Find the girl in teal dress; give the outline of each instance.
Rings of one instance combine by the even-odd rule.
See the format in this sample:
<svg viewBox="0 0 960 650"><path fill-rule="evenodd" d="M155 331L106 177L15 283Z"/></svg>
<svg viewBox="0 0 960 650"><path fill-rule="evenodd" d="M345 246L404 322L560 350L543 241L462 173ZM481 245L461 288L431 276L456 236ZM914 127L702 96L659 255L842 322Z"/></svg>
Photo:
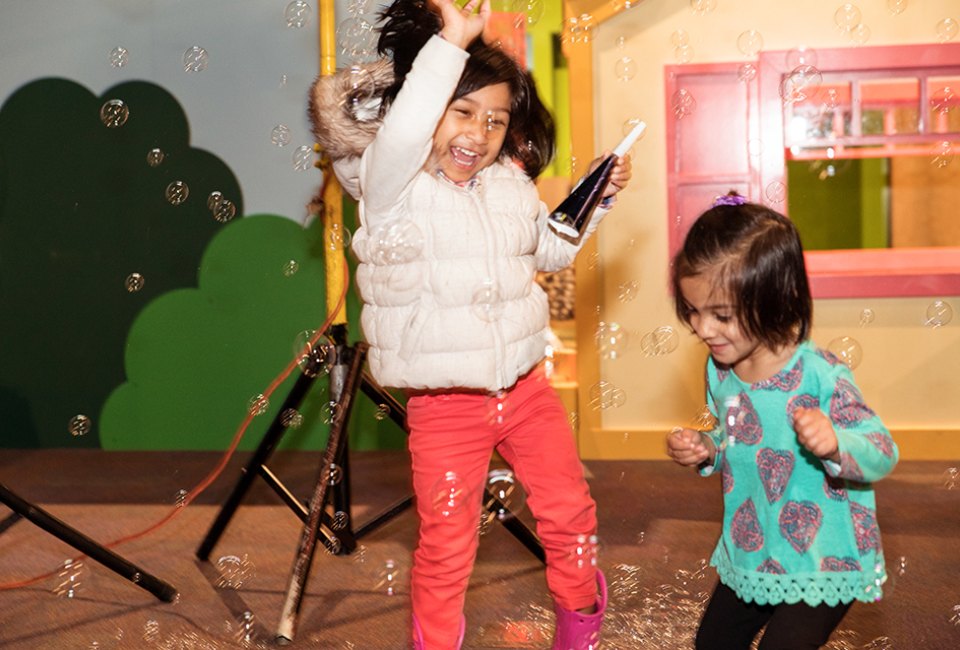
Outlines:
<svg viewBox="0 0 960 650"><path fill-rule="evenodd" d="M854 600L879 601L886 576L872 483L890 473L898 460L898 450L882 420L866 404L847 366L808 340L812 317L812 302L799 235L786 217L733 193L719 198L693 225L674 261L672 280L677 314L709 348L706 376L707 404L718 424L713 430L674 429L667 437L668 453L678 464L697 467L701 475L721 473L724 508L722 534L711 559L720 579L705 612L696 637L696 649L746 650L765 625L760 650L811 649L824 645Z"/></svg>

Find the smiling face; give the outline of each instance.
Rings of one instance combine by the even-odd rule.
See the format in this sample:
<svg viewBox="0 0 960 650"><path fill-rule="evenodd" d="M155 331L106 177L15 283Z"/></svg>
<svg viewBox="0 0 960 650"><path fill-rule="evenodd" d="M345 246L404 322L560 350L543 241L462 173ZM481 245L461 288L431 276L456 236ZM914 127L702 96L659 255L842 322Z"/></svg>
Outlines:
<svg viewBox="0 0 960 650"><path fill-rule="evenodd" d="M433 151L424 167L429 172L441 171L448 179L458 183L466 182L498 158L509 126L511 98L509 87L506 83L496 83L482 88L453 100L449 105L433 137Z"/></svg>
<svg viewBox="0 0 960 650"><path fill-rule="evenodd" d="M762 360L769 352L761 343L743 332L738 321L735 305L722 291L718 291L712 274L707 273L682 278L679 282L685 314L691 327L699 338L708 346L711 355L716 363L729 367L736 371L741 366L751 366ZM744 373L737 372L743 378Z"/></svg>

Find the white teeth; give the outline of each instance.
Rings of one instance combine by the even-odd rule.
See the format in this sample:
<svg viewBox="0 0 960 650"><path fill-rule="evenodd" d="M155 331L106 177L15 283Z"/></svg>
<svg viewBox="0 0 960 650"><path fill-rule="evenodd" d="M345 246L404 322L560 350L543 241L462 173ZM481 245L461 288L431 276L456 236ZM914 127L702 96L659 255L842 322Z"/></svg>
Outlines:
<svg viewBox="0 0 960 650"><path fill-rule="evenodd" d="M464 156L473 157L480 157L478 153L455 146L452 148Z"/></svg>

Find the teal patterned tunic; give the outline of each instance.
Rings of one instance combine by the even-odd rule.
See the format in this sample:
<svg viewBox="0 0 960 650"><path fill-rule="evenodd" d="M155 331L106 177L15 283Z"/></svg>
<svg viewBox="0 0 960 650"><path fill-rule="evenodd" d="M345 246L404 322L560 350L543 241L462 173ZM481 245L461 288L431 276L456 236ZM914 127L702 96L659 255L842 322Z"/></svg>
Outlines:
<svg viewBox="0 0 960 650"><path fill-rule="evenodd" d="M722 583L733 589L742 600L762 605L804 602L810 606L879 600L886 575L872 483L890 472L898 460L898 449L882 421L865 403L849 369L832 354L818 349L810 341L802 343L782 371L768 379L748 385L733 372L707 361L707 404L719 423L708 435L718 450L714 460L699 471L706 476L720 468L724 502L723 532L711 559ZM819 459L800 445L792 425L792 414L798 407L818 407L830 418L838 438L840 463Z"/></svg>

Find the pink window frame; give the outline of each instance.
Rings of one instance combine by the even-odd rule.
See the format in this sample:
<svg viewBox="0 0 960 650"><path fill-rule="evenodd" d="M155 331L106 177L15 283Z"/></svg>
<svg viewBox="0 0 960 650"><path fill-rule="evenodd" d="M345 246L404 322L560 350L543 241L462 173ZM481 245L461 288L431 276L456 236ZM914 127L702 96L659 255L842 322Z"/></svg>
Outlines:
<svg viewBox="0 0 960 650"><path fill-rule="evenodd" d="M786 188L786 152L784 144L784 108L780 93L781 81L788 72L786 51L761 52L756 62L757 77L741 82L742 67L751 62L672 65L665 68L668 199L668 242L670 259L676 253L695 214L683 214L680 198L682 188L728 188L733 187L745 189L753 201L766 202L764 189L779 181ZM819 298L938 296L960 295L960 247L809 251L806 258L813 294ZM699 167L680 160L683 120L673 118L672 97L683 85L682 78L707 75L727 80L730 93L745 93L745 113L738 115L711 114L719 128L733 120L746 120L745 129L749 142L726 143L749 151L759 143L762 151L751 151L747 165L725 174L712 174L706 177L682 172L683 168ZM899 71L925 69L934 77L938 68L956 68L960 63L960 44L894 46L824 49L817 51L817 67L824 73L846 73L852 78L866 78L884 74L895 77ZM695 156L716 155L716 143L710 142L696 149ZM787 214L787 205L785 201L770 205ZM960 143L957 133L942 137Z"/></svg>
<svg viewBox="0 0 960 650"><path fill-rule="evenodd" d="M960 247L814 251L805 254L814 297L822 298L960 295ZM960 63L960 44L932 44L830 49L817 50L817 68L825 73L844 72L855 78L883 73L894 77L901 70L922 68L935 77L937 68L956 68ZM786 156L784 144L784 108L780 93L781 80L791 71L787 69L787 51L760 52L758 60L759 131L763 149L759 170L759 188L765 188L776 182L786 183ZM945 134L937 139L960 141L956 134ZM921 107L926 107L925 95L921 93Z"/></svg>

